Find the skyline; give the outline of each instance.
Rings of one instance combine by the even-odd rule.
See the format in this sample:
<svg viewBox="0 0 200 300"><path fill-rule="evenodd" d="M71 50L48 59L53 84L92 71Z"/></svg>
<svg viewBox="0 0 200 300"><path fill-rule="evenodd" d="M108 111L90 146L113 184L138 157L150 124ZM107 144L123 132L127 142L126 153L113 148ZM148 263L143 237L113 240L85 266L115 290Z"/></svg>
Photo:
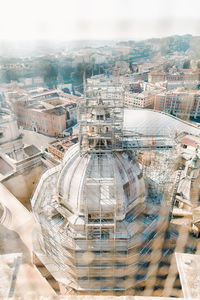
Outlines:
<svg viewBox="0 0 200 300"><path fill-rule="evenodd" d="M138 1L132 0L104 0L100 1L96 0L77 0L73 1L69 0L56 0L46 1L32 0L28 1L22 0L14 1L8 0L6 1L0 0L0 6L2 14L0 21L0 40L19 41L26 41L49 40L55 41L92 40L141 40L150 38L163 37L173 35L181 35L185 34L200 35L199 13L200 7L200 2L197 0L186 1L176 0L153 0L149 1L145 0Z"/></svg>

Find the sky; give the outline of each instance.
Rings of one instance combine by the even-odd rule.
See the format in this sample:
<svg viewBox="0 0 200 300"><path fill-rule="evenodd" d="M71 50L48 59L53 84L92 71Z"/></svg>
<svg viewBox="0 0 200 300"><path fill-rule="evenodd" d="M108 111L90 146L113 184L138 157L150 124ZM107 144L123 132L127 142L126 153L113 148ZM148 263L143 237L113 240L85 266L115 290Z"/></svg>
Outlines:
<svg viewBox="0 0 200 300"><path fill-rule="evenodd" d="M50 40L76 40L91 39L98 40L142 39L167 36L175 34L187 34L200 35L200 0L0 0L0 40L12 40L12 41L45 39Z"/></svg>

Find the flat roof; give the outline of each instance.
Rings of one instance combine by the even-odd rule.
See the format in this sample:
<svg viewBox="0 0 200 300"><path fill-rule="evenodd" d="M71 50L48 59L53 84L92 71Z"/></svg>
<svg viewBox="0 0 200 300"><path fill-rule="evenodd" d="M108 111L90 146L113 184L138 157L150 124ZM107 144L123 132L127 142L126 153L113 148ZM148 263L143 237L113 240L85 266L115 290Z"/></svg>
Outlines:
<svg viewBox="0 0 200 300"><path fill-rule="evenodd" d="M182 137L181 143L195 148L200 148L200 137L198 138L196 138L192 136L186 135L183 139Z"/></svg>
<svg viewBox="0 0 200 300"><path fill-rule="evenodd" d="M64 115L66 112L64 108L59 106L60 107L56 107L52 109L46 109L45 112L49 114L60 115Z"/></svg>

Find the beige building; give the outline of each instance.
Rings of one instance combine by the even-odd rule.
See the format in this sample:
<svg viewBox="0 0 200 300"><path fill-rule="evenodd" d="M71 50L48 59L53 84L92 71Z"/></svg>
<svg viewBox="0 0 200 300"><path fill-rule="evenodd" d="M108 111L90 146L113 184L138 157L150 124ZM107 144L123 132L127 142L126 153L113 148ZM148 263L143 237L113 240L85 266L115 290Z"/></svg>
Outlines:
<svg viewBox="0 0 200 300"><path fill-rule="evenodd" d="M23 158L23 148L22 137L18 127L16 116L9 111L8 109L4 109L0 107L0 150L4 153L8 155L15 160L19 160Z"/></svg>
<svg viewBox="0 0 200 300"><path fill-rule="evenodd" d="M153 83L159 82L161 81L165 81L166 79L166 73L164 72L150 72L148 75L148 82Z"/></svg>
<svg viewBox="0 0 200 300"><path fill-rule="evenodd" d="M125 92L124 99L124 104L129 107L138 107L143 108L152 106L154 102L154 95L151 95L153 94L147 92L137 93Z"/></svg>
<svg viewBox="0 0 200 300"><path fill-rule="evenodd" d="M192 117L196 118L200 116L200 95L199 91L193 90L192 90L176 89L178 90L165 92L163 93L157 94L155 98L154 109L170 113L174 115L183 119L187 120L191 117Z"/></svg>

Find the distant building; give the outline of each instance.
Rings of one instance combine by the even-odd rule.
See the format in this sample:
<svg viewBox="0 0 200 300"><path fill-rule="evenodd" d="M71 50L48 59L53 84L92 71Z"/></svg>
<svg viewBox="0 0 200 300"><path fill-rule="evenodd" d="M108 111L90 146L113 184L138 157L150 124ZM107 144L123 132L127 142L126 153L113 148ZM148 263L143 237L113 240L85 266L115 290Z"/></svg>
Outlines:
<svg viewBox="0 0 200 300"><path fill-rule="evenodd" d="M133 81L146 81L147 83L148 79L148 72L136 72L138 73L134 73L129 76L132 77Z"/></svg>
<svg viewBox="0 0 200 300"><path fill-rule="evenodd" d="M153 83L159 82L161 81L165 81L166 79L166 73L164 72L150 72L148 75L148 82Z"/></svg>
<svg viewBox="0 0 200 300"><path fill-rule="evenodd" d="M138 82L134 82L130 84L129 85L130 92L131 91L134 93L141 93L142 91L141 83L139 80Z"/></svg>
<svg viewBox="0 0 200 300"><path fill-rule="evenodd" d="M144 72L152 72L155 68L155 64L154 63L150 63L149 62L139 65L139 72L143 73Z"/></svg>
<svg viewBox="0 0 200 300"><path fill-rule="evenodd" d="M187 118L192 117L196 118L200 116L200 93L197 91L174 91L170 92L166 92L161 94L156 95L155 102L154 108L157 110L164 111L172 114L178 117L180 117L184 119L189 119Z"/></svg>
<svg viewBox="0 0 200 300"><path fill-rule="evenodd" d="M76 107L79 99L77 96L66 94L58 90L47 90L43 88L25 90L19 90L19 94L18 97L12 95L8 97L9 101L13 108L17 116L18 125L30 130L33 130L40 133L51 136L57 136L61 134L66 128L71 126L77 122L77 111Z"/></svg>
<svg viewBox="0 0 200 300"><path fill-rule="evenodd" d="M107 63L107 60L105 55L100 54L96 53L97 54L92 55L92 58L94 58L95 64L100 64Z"/></svg>
<svg viewBox="0 0 200 300"><path fill-rule="evenodd" d="M18 124L23 127L27 129L31 130L51 136L57 136L61 134L66 128L76 122L76 103L58 98L48 100L44 101L34 100L30 101L22 100L15 103L13 105L18 118Z"/></svg>
<svg viewBox="0 0 200 300"><path fill-rule="evenodd" d="M112 68L112 74L115 76L123 75L131 72L130 71L129 63L128 63L124 61L118 61L115 63L115 67Z"/></svg>
<svg viewBox="0 0 200 300"><path fill-rule="evenodd" d="M105 86L103 85L90 88L90 87L87 88L86 93L87 96L97 96L104 100L115 99L115 100L120 99L124 98L123 97L124 90L122 86L118 84L115 85Z"/></svg>
<svg viewBox="0 0 200 300"><path fill-rule="evenodd" d="M129 107L138 107L142 108L151 106L152 105L154 100L154 96L151 94L145 92L143 93L137 93L125 92L124 100L124 104Z"/></svg>
<svg viewBox="0 0 200 300"><path fill-rule="evenodd" d="M109 85L114 84L112 83L116 81L116 78L113 76L107 76L103 74L99 74L101 75L95 75L89 78L87 78L87 86L89 87L105 85Z"/></svg>
<svg viewBox="0 0 200 300"><path fill-rule="evenodd" d="M162 72L156 72L156 71L148 73L148 82L150 83L154 83L166 81L167 83L167 89L170 90L180 87L184 87L192 89L192 88L196 88L196 87L199 82L200 77L199 72L188 69L184 70L181 70L181 72L168 73Z"/></svg>
<svg viewBox="0 0 200 300"><path fill-rule="evenodd" d="M38 77L30 77L20 78L19 80L22 84L23 82L24 87L36 86L40 86L44 85L44 81L42 77L36 76Z"/></svg>
<svg viewBox="0 0 200 300"><path fill-rule="evenodd" d="M51 136L56 136L62 133L62 132L66 127L66 123L67 117L66 112L63 108L45 109L44 105L40 105L34 106L33 104L25 102L26 101L21 101L15 104L15 110L18 117L18 124L23 127L27 129L31 130Z"/></svg>

